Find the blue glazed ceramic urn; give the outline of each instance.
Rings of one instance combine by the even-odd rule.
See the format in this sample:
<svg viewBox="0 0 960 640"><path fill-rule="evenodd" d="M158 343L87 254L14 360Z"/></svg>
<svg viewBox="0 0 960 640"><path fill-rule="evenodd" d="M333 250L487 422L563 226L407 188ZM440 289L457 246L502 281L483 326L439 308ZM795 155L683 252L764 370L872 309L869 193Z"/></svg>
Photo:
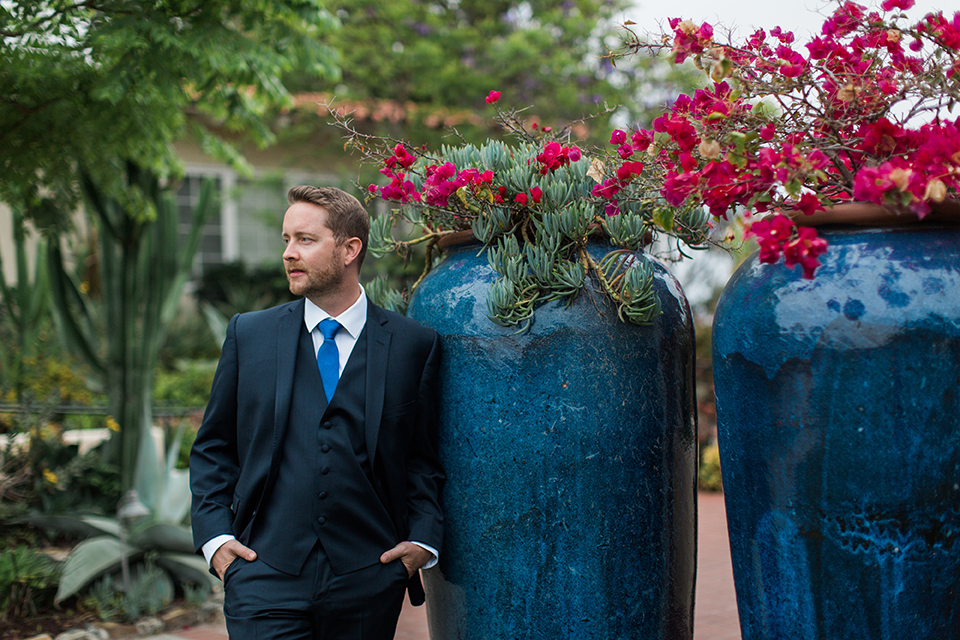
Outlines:
<svg viewBox="0 0 960 640"><path fill-rule="evenodd" d="M818 230L830 245L813 280L802 280L799 269L759 264L755 255L741 266L723 292L714 320L714 366L722 472L740 620L743 640L869 640L940 640L960 637L960 226L915 225L901 228L875 229L824 227Z"/></svg>
<svg viewBox="0 0 960 640"><path fill-rule="evenodd" d="M588 284L570 306L553 301L538 308L533 324L526 333L494 324L487 316L486 296L495 275L477 244L456 247L422 283L410 304L409 315L439 331L442 342L440 454L448 476L444 492L445 540L439 566L424 572L430 633L432 640L691 639L696 545L696 436L692 320L678 282L657 262L656 287L664 313L649 327L620 323L614 308ZM611 248L600 244L587 247L597 261Z"/></svg>

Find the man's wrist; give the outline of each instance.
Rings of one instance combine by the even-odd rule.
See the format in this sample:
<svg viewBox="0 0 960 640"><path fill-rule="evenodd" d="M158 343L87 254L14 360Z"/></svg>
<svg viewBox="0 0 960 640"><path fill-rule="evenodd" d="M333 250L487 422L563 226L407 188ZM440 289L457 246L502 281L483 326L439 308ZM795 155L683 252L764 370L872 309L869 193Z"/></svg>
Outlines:
<svg viewBox="0 0 960 640"><path fill-rule="evenodd" d="M439 552L435 549L427 544L411 540L410 542L416 545L429 552L432 557L423 565L422 569L427 569L431 568L437 564L439 559Z"/></svg>
<svg viewBox="0 0 960 640"><path fill-rule="evenodd" d="M222 545L228 541L236 539L232 534L224 534L213 538L202 545L201 549L209 568L211 565L213 556Z"/></svg>

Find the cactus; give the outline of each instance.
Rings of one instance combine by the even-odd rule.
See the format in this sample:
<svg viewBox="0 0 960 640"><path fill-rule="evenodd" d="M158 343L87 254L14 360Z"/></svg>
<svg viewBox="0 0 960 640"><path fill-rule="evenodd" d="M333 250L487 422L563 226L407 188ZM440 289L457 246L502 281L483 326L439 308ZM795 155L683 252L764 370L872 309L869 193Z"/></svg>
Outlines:
<svg viewBox="0 0 960 640"><path fill-rule="evenodd" d="M178 217L173 195L152 172L127 163L123 200L107 195L88 175L81 179L86 208L97 235L96 258L99 262L101 285L98 293L81 284L77 275L71 271L59 242L51 241L47 248L49 272L52 285L54 314L67 347L89 364L94 376L107 395L110 412L119 427L112 438L109 453L120 465L122 493L138 488L145 506L152 508L158 498L156 487L137 485L139 470L152 464L140 443L152 423L151 402L152 375L169 321L176 310L199 245L203 224L218 207L212 183L204 185L185 243L178 235Z"/></svg>
<svg viewBox="0 0 960 640"><path fill-rule="evenodd" d="M22 400L24 362L32 356L38 341L38 337L50 307L50 284L45 261L43 257L45 240L39 241L32 275L26 251L26 236L23 213L18 209L13 207L11 220L15 249L16 285L12 287L8 285L3 274L2 258L0 258L0 300L6 313L1 316L10 326L15 337L15 344L0 350L0 369L6 373L18 402Z"/></svg>

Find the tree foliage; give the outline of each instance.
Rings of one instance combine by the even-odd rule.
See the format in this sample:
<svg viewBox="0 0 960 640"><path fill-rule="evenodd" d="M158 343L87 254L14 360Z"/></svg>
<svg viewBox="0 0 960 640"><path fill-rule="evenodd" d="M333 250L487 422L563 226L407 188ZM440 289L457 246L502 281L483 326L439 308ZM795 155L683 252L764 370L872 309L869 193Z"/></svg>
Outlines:
<svg viewBox="0 0 960 640"><path fill-rule="evenodd" d="M310 83L297 79L297 87L331 90L344 99L381 99L432 111L457 108L488 113L483 100L490 90L502 90L505 102L515 108L534 106L528 114L549 123L574 120L602 110L605 105L618 107L620 117L634 120L645 107L646 78L652 63L638 59L612 65L604 55L620 46L620 22L629 3L619 0L447 0L396 2L389 0L332 0L327 5L343 25L329 41L342 57L343 82Z"/></svg>
<svg viewBox="0 0 960 640"><path fill-rule="evenodd" d="M170 144L188 132L198 137L206 153L239 165L241 158L215 131L246 131L261 143L273 137L262 116L273 106L286 102L289 96L281 77L294 69L309 76L338 77L335 52L324 42L337 21L315 0L6 0L0 3L0 165L0 200L27 207L27 214L46 227L77 200L77 176L82 172L136 210L151 213L147 202L125 187L110 161L118 158L165 175L176 171L177 161ZM57 206L50 205L40 194L54 197Z"/></svg>

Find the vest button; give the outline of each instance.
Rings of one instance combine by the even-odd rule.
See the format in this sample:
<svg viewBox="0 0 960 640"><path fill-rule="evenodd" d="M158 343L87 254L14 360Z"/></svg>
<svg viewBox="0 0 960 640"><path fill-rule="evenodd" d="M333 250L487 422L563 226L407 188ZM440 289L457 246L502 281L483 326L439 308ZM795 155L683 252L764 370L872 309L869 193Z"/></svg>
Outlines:
<svg viewBox="0 0 960 640"><path fill-rule="evenodd" d="M323 426L326 429L331 429L332 427L332 423L329 421L328 421L324 423Z"/></svg>
<svg viewBox="0 0 960 640"><path fill-rule="evenodd" d="M321 451L325 453L329 451L330 449L329 445L325 444L321 446Z"/></svg>
<svg viewBox="0 0 960 640"><path fill-rule="evenodd" d="M325 524L326 520L326 518L322 516L318 518L318 523L321 525Z"/></svg>
<svg viewBox="0 0 960 640"><path fill-rule="evenodd" d="M321 474L325 475L329 473L330 469L329 467L322 467L320 471L322 473Z"/></svg>
<svg viewBox="0 0 960 640"><path fill-rule="evenodd" d="M321 492L318 497L320 498L318 499L324 500L326 499L328 495L327 492Z"/></svg>

